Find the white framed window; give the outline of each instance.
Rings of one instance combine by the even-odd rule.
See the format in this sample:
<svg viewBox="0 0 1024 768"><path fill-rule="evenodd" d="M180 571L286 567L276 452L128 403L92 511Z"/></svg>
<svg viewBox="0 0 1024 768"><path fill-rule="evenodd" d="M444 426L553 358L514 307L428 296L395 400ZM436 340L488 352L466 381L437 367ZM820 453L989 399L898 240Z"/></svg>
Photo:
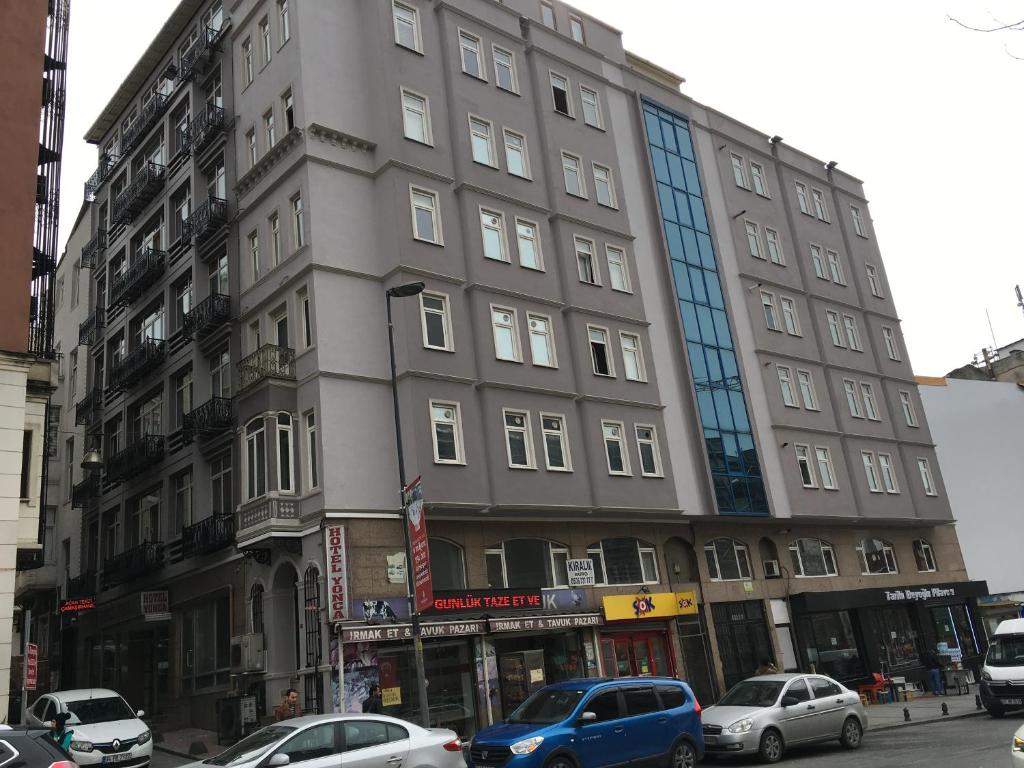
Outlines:
<svg viewBox="0 0 1024 768"><path fill-rule="evenodd" d="M301 194L296 194L290 200L291 205L292 233L294 245L296 250L303 247L305 243L304 210Z"/></svg>
<svg viewBox="0 0 1024 768"><path fill-rule="evenodd" d="M878 298L884 298L884 294L882 289L881 280L877 267L872 264L866 264L865 268L870 288L872 295Z"/></svg>
<svg viewBox="0 0 1024 768"><path fill-rule="evenodd" d="M807 370L797 369L797 379L802 402L805 409L813 411L819 410L819 407L811 373Z"/></svg>
<svg viewBox="0 0 1024 768"><path fill-rule="evenodd" d="M614 290L627 293L632 293L629 275L629 270L624 249L606 244L606 258L610 287Z"/></svg>
<svg viewBox="0 0 1024 768"><path fill-rule="evenodd" d="M503 409L503 417L508 466L513 469L536 469L530 417L529 412L507 409Z"/></svg>
<svg viewBox="0 0 1024 768"><path fill-rule="evenodd" d="M860 387L866 416L869 420L876 421L880 421L880 415L872 384L865 382L861 382Z"/></svg>
<svg viewBox="0 0 1024 768"><path fill-rule="evenodd" d="M421 35L418 11L413 7L397 2L393 2L393 18L395 43L401 46L422 53Z"/></svg>
<svg viewBox="0 0 1024 768"><path fill-rule="evenodd" d="M276 423L277 431L277 458L278 488L279 492L291 494L296 492L294 465L293 421L291 414L282 412L277 415Z"/></svg>
<svg viewBox="0 0 1024 768"><path fill-rule="evenodd" d="M565 189L568 194L585 199L587 198L585 184L583 175L581 171L582 161L580 157L563 151L561 154Z"/></svg>
<svg viewBox="0 0 1024 768"><path fill-rule="evenodd" d="M663 470L659 445L655 425L636 424L634 428L641 471L641 475L645 477L663 477Z"/></svg>
<svg viewBox="0 0 1024 768"><path fill-rule="evenodd" d="M465 464L461 420L460 403L435 401L431 399L429 403L432 432L432 438L434 454L434 462L440 464Z"/></svg>
<svg viewBox="0 0 1024 768"><path fill-rule="evenodd" d="M315 415L314 411L310 411L305 414L305 425L308 471L308 475L307 479L310 490L319 487L319 462L318 458L319 452L317 446L317 429Z"/></svg>
<svg viewBox="0 0 1024 768"><path fill-rule="evenodd" d="M765 237L769 259L773 263L781 266L785 266L785 258L781 243L781 239L776 229L765 227Z"/></svg>
<svg viewBox="0 0 1024 768"><path fill-rule="evenodd" d="M831 544L820 539L808 538L802 538L796 540L789 545L795 576L808 578L814 577L837 576L838 572L834 550Z"/></svg>
<svg viewBox="0 0 1024 768"><path fill-rule="evenodd" d="M258 159L258 153L255 129L251 128L245 135L246 137L247 157L248 155L249 168L252 168L256 163Z"/></svg>
<svg viewBox="0 0 1024 768"><path fill-rule="evenodd" d="M514 93L518 93L518 83L514 52L492 44L492 56L495 75L495 84L502 89Z"/></svg>
<svg viewBox="0 0 1024 768"><path fill-rule="evenodd" d="M549 79L551 90L554 110L563 115L570 117L574 117L572 102L570 96L570 84L569 79L555 72L549 72Z"/></svg>
<svg viewBox="0 0 1024 768"><path fill-rule="evenodd" d="M705 544L704 551L711 581L730 581L749 580L751 576L751 571L748 550L747 546L738 540L727 538L717 538Z"/></svg>
<svg viewBox="0 0 1024 768"><path fill-rule="evenodd" d="M622 538L620 539L606 539L587 546L587 557L593 560L596 584L601 586L639 584L657 584L659 579L654 546L635 538Z"/></svg>
<svg viewBox="0 0 1024 768"><path fill-rule="evenodd" d="M460 53L463 72L476 78L486 81L480 38L464 30L459 30Z"/></svg>
<svg viewBox="0 0 1024 768"><path fill-rule="evenodd" d="M572 467L564 415L559 414L541 413L540 417L542 430L542 437L544 444L546 468L550 471L572 471Z"/></svg>
<svg viewBox="0 0 1024 768"><path fill-rule="evenodd" d="M840 319L838 313L832 310L826 310L826 314L831 340L834 346L841 348L845 348L845 343Z"/></svg>
<svg viewBox="0 0 1024 768"><path fill-rule="evenodd" d="M812 188L812 194L815 214L818 219L829 224L830 220L827 205L823 192L818 189Z"/></svg>
<svg viewBox="0 0 1024 768"><path fill-rule="evenodd" d="M268 218L268 224L271 236L271 258L272 266L275 267L280 263L282 251L281 246L280 217L276 210Z"/></svg>
<svg viewBox="0 0 1024 768"><path fill-rule="evenodd" d="M794 300L788 297L780 297L780 304L784 328L789 335L797 336L801 336L800 324Z"/></svg>
<svg viewBox="0 0 1024 768"><path fill-rule="evenodd" d="M581 44L585 44L585 32L582 18L574 14L569 15L570 34L571 38L576 42Z"/></svg>
<svg viewBox="0 0 1024 768"><path fill-rule="evenodd" d="M516 217L516 228L517 246L520 266L530 269L544 271L544 266L543 254L539 230L537 223L529 220Z"/></svg>
<svg viewBox="0 0 1024 768"><path fill-rule="evenodd" d="M254 75L253 54L251 37L246 37L243 41L241 47L243 62L243 69L245 85L251 85L254 79Z"/></svg>
<svg viewBox="0 0 1024 768"><path fill-rule="evenodd" d="M863 418L861 402L857 392L856 382L849 379L844 379L843 383L849 410L852 417L859 418Z"/></svg>
<svg viewBox="0 0 1024 768"><path fill-rule="evenodd" d="M484 258L506 262L511 262L508 247L504 216L501 212L480 208L480 218L483 252Z"/></svg>
<svg viewBox="0 0 1024 768"><path fill-rule="evenodd" d="M474 162L490 166L497 167L497 163L494 144L494 134L492 122L470 115L469 119L470 139L472 155Z"/></svg>
<svg viewBox="0 0 1024 768"><path fill-rule="evenodd" d="M861 209L854 205L850 205L852 220L854 225L855 233L861 237L867 238L866 230L862 214Z"/></svg>
<svg viewBox="0 0 1024 768"><path fill-rule="evenodd" d="M608 330L602 327L588 325L587 329L594 375L614 377L614 365L609 345Z"/></svg>
<svg viewBox="0 0 1024 768"><path fill-rule="evenodd" d="M268 17L264 17L259 24L259 31L261 43L262 63L264 66L270 62L272 55L272 48L270 24Z"/></svg>
<svg viewBox="0 0 1024 768"><path fill-rule="evenodd" d="M532 361L534 365L553 368L557 367L557 360L551 321L549 316L533 313L528 313L527 318Z"/></svg>
<svg viewBox="0 0 1024 768"><path fill-rule="evenodd" d="M613 173L611 169L605 166L594 163L592 165L596 200L601 205L612 208L617 208L615 188Z"/></svg>
<svg viewBox="0 0 1024 768"><path fill-rule="evenodd" d="M851 315L843 314L843 322L847 340L850 349L859 352L863 351L855 318Z"/></svg>
<svg viewBox="0 0 1024 768"><path fill-rule="evenodd" d="M912 547L918 572L933 572L937 570L936 562L932 548L928 542L922 539L914 540Z"/></svg>
<svg viewBox="0 0 1024 768"><path fill-rule="evenodd" d="M493 338L496 359L522 363L522 359L516 310L492 305L491 309Z"/></svg>
<svg viewBox="0 0 1024 768"><path fill-rule="evenodd" d="M799 406L794 388L791 369L786 366L781 366L777 365L776 368L782 394L783 402L787 407L798 408Z"/></svg>
<svg viewBox="0 0 1024 768"><path fill-rule="evenodd" d="M873 575L894 574L899 573L893 547L889 542L878 539L869 539L865 538L859 543L856 548L860 556L862 571L862 575Z"/></svg>
<svg viewBox="0 0 1024 768"><path fill-rule="evenodd" d="M769 330L781 332L781 327L779 323L778 314L775 302L775 297L773 293L762 290L760 294L764 317L766 326Z"/></svg>
<svg viewBox="0 0 1024 768"><path fill-rule="evenodd" d="M905 390L899 390L899 396L902 410L906 423L908 427L918 427L918 423L915 410L910 392Z"/></svg>
<svg viewBox="0 0 1024 768"><path fill-rule="evenodd" d="M251 272L252 283L258 282L261 276L261 268L258 231L254 231L247 236Z"/></svg>
<svg viewBox="0 0 1024 768"><path fill-rule="evenodd" d="M272 109L262 115L266 150L268 151L274 147L276 143L276 135L273 111Z"/></svg>
<svg viewBox="0 0 1024 768"><path fill-rule="evenodd" d="M620 332L620 342L623 359L623 365L624 375L627 380L642 382L646 382L647 380L642 348L640 337L635 334Z"/></svg>
<svg viewBox="0 0 1024 768"><path fill-rule="evenodd" d="M427 145L432 145L432 137L428 97L403 88L401 91L402 101L404 134L406 138Z"/></svg>
<svg viewBox="0 0 1024 768"><path fill-rule="evenodd" d="M829 280L821 247L815 244L810 244L810 252L815 275L820 279Z"/></svg>
<svg viewBox="0 0 1024 768"><path fill-rule="evenodd" d="M553 1L551 0L540 0L541 21L544 25L552 29L557 29L557 24L555 16Z"/></svg>
<svg viewBox="0 0 1024 768"><path fill-rule="evenodd" d="M420 292L421 318L423 345L425 348L444 351L453 351L449 298L447 294L428 292Z"/></svg>
<svg viewBox="0 0 1024 768"><path fill-rule="evenodd" d="M754 191L759 195L766 198L770 198L764 169L762 165L751 160L750 164L751 176Z"/></svg>
<svg viewBox="0 0 1024 768"><path fill-rule="evenodd" d="M861 451L862 461L869 490L873 493L881 493L882 491L879 481L877 466L876 466L874 453L870 451Z"/></svg>
<svg viewBox="0 0 1024 768"><path fill-rule="evenodd" d="M829 448L819 446L815 448L815 455L818 473L821 480L822 488L829 490L838 490L837 482L834 467Z"/></svg>
<svg viewBox="0 0 1024 768"><path fill-rule="evenodd" d="M601 108L599 95L597 91L581 84L580 87L580 94L584 121L586 125L604 130L603 119L603 114Z"/></svg>
<svg viewBox="0 0 1024 768"><path fill-rule="evenodd" d="M266 494L267 489L266 442L265 422L262 417L250 421L247 425L245 430L246 450L246 483L247 499L254 499Z"/></svg>
<svg viewBox="0 0 1024 768"><path fill-rule="evenodd" d="M759 228L757 223L747 220L744 225L747 239L749 252L752 257L764 260L765 256L762 250Z"/></svg>
<svg viewBox="0 0 1024 768"><path fill-rule="evenodd" d="M917 462L925 494L929 496L936 496L938 495L930 467L929 459L925 458L918 458Z"/></svg>
<svg viewBox="0 0 1024 768"><path fill-rule="evenodd" d="M810 451L809 445L796 444L794 448L802 484L806 488L818 488L815 476Z"/></svg>
<svg viewBox="0 0 1024 768"><path fill-rule="evenodd" d="M304 287L298 291L297 296L301 318L301 325L303 345L307 349L313 346L313 325L310 298L307 289Z"/></svg>
<svg viewBox="0 0 1024 768"><path fill-rule="evenodd" d="M832 281L840 285L846 285L846 280L839 255L837 251L830 249L826 251L829 268Z"/></svg>
<svg viewBox="0 0 1024 768"><path fill-rule="evenodd" d="M734 176L734 181L737 186L745 189L749 189L750 185L748 180L744 158L736 153L731 153L731 164Z"/></svg>
<svg viewBox="0 0 1024 768"><path fill-rule="evenodd" d="M595 245L593 241L579 236L574 236L574 246L580 282L596 285L601 285L600 277L594 253Z"/></svg>
<svg viewBox="0 0 1024 768"><path fill-rule="evenodd" d="M438 196L437 193L429 190L414 187L410 187L410 196L413 230L413 235L415 239L440 245L443 245Z"/></svg>
<svg viewBox="0 0 1024 768"><path fill-rule="evenodd" d="M507 128L503 128L503 133L505 152L506 167L509 174L529 179L531 176L526 136Z"/></svg>
<svg viewBox="0 0 1024 768"><path fill-rule="evenodd" d="M890 494L899 494L900 492L896 476L894 463L891 454L885 453L879 453L878 458L881 477L885 491Z"/></svg>
<svg viewBox="0 0 1024 768"><path fill-rule="evenodd" d="M901 358L895 334L893 328L888 326L882 326L882 333L887 353L889 358L894 361L900 361Z"/></svg>
<svg viewBox="0 0 1024 768"><path fill-rule="evenodd" d="M609 474L625 476L631 475L629 458L624 439L624 427L623 422L602 420L602 431Z"/></svg>
<svg viewBox="0 0 1024 768"><path fill-rule="evenodd" d="M800 211L804 214L814 216L811 210L807 186L801 182L795 182L795 186L799 208Z"/></svg>
<svg viewBox="0 0 1024 768"><path fill-rule="evenodd" d="M289 6L290 0L278 0L278 11L282 45L290 40L291 35L290 30L290 11Z"/></svg>

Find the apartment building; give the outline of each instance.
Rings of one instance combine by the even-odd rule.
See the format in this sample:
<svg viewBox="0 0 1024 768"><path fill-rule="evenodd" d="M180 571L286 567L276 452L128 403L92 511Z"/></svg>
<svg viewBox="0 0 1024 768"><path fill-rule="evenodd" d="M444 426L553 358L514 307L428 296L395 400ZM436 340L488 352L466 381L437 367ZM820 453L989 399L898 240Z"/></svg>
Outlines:
<svg viewBox="0 0 1024 768"><path fill-rule="evenodd" d="M368 684L382 685L388 712L415 720L417 706L405 581L385 291L404 286L392 303L406 479L420 477L427 511L435 602L423 619L431 720L466 735L500 718L543 682L581 675L670 674L688 678L704 700L755 668L762 654L854 679L878 668L878 644L893 631L891 669L917 667L910 650L933 639L932 607L942 606L970 621L966 578L923 414L914 428L897 424L903 388L917 402L891 298L868 299L867 262L881 287L885 277L859 182L680 95L680 79L624 51L619 32L560 3L525 0L387 0L181 2L86 137L101 149L91 184L92 238L83 251L92 313L80 330L89 357L84 446L97 468L82 480L83 530L77 588L96 597L96 608L77 613L81 684L114 685L170 720L209 726L222 698L250 694L264 717L284 687L299 687L306 710L359 709ZM921 609L883 593L949 582ZM812 278L811 241L845 279ZM570 561L590 560L594 586L570 586ZM785 367L794 397L811 392L814 409L782 400ZM845 379L852 379L861 413L845 416ZM798 211L798 183L826 221ZM760 255L747 255L747 221L756 226ZM843 347L829 346L833 313ZM866 486L869 452L879 490ZM769 299L779 328L764 326ZM866 235L852 234L853 205ZM913 567L919 550L933 567Z"/></svg>

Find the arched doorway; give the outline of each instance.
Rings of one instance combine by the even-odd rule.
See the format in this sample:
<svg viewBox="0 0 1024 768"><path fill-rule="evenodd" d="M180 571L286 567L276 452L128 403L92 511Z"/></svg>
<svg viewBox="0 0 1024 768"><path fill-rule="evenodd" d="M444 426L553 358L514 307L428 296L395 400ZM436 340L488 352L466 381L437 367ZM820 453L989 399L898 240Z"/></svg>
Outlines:
<svg viewBox="0 0 1024 768"><path fill-rule="evenodd" d="M269 707L276 706L284 689L292 686L292 681L300 667L298 635L299 631L299 620L296 593L299 577L296 569L288 560L280 563L273 576L269 591L264 593L265 631L268 688L267 697Z"/></svg>

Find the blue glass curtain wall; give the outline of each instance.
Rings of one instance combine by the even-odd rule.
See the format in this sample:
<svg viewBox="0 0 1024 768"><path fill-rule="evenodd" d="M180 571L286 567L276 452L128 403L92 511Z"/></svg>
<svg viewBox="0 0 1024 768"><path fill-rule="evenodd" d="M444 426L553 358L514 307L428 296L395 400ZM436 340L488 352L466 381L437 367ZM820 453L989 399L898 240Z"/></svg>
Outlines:
<svg viewBox="0 0 1024 768"><path fill-rule="evenodd" d="M721 286L687 119L644 99L643 113L673 277L719 514L769 515L768 505Z"/></svg>

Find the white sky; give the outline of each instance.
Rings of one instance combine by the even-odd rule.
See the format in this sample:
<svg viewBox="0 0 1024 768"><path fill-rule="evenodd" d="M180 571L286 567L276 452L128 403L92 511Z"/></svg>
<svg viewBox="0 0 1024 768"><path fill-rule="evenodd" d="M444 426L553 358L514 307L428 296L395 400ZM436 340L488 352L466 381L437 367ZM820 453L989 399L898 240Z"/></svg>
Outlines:
<svg viewBox="0 0 1024 768"><path fill-rule="evenodd" d="M574 0L574 5L623 31L626 48L685 77L685 93L824 161L836 160L842 169L864 180L879 240L916 373L938 375L969 361L974 353L993 343L985 313L988 309L998 345L1024 337L1024 319L1012 289L1024 280L1020 255L1013 254L1021 218L1024 158L1019 141L1024 120L1024 101L1019 97L1024 63L1008 56L1004 46L1024 57L1024 33L981 34L965 31L947 20L947 14L981 25L1024 18L1024 6L1010 0L862 0L855 2L803 0ZM61 231L63 243L82 202L82 184L95 168L96 150L82 136L167 18L178 0L75 0L71 21Z"/></svg>

